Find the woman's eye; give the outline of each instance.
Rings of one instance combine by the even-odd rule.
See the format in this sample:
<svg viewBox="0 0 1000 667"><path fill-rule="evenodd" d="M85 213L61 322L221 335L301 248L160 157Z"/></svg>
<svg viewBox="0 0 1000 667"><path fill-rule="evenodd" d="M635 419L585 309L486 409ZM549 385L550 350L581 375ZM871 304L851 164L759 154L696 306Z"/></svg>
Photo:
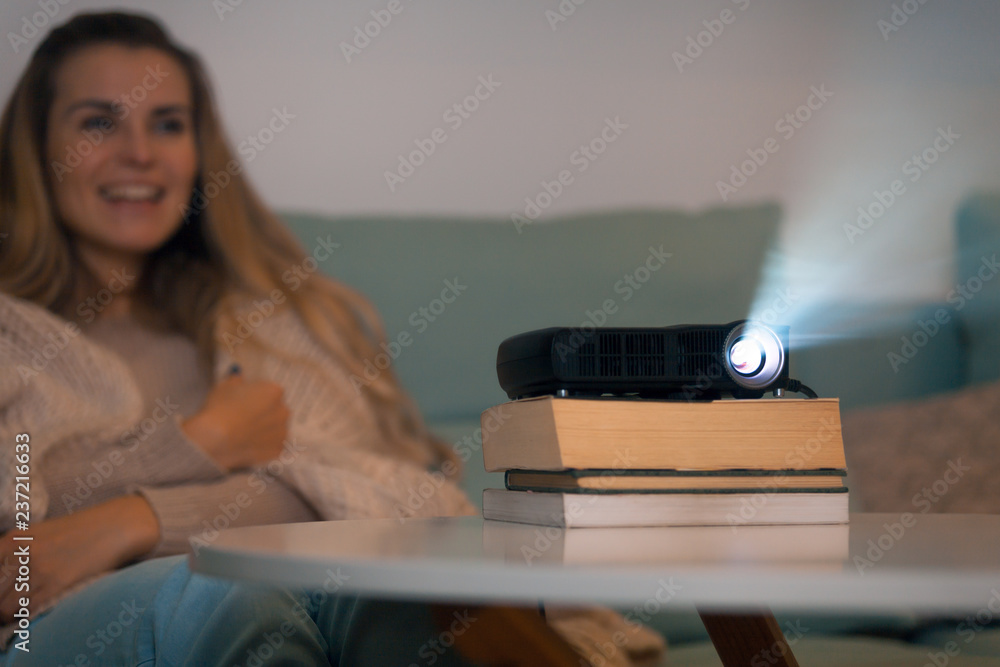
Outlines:
<svg viewBox="0 0 1000 667"><path fill-rule="evenodd" d="M155 125L158 132L166 134L180 134L186 131L187 126L184 120L177 118L172 119L165 119L160 121Z"/></svg>
<svg viewBox="0 0 1000 667"><path fill-rule="evenodd" d="M97 130L103 132L109 132L113 127L114 122L109 116L92 116L84 119L81 125L81 129L86 130Z"/></svg>

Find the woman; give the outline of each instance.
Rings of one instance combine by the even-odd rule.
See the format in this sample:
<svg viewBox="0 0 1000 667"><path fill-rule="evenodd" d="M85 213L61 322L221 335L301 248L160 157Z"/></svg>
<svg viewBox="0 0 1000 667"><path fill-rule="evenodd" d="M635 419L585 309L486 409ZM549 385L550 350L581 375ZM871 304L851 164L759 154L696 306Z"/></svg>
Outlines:
<svg viewBox="0 0 1000 667"><path fill-rule="evenodd" d="M265 633L293 620L296 630L280 650L292 665L358 661L371 646L356 630L381 613L342 595L315 605L287 593L228 584L190 575L181 558L154 559L212 541L217 527L336 518L457 514L471 511L461 491L442 475L458 472L450 451L432 439L390 371L365 384L354 382L385 337L370 305L352 290L314 274L291 289L281 278L307 255L256 197L225 143L203 68L194 56L175 45L155 22L135 15L77 15L41 43L4 111L0 127L0 523L3 571L0 577L0 620L7 624L2 664L240 664ZM16 585L19 519L31 524L30 591ZM392 610L412 632L417 647L435 631L416 605L396 605ZM17 617L24 596L30 596L31 654L18 650ZM418 508L408 507L409 491L429 482L438 490ZM30 478L29 502L16 494L15 471ZM116 618L118 634L101 633Z"/></svg>

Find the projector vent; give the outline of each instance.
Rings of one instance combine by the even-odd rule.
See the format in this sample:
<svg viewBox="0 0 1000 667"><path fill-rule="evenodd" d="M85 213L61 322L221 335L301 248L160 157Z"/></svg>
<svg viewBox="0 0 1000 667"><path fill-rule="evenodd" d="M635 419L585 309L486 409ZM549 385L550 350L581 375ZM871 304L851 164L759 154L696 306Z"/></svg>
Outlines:
<svg viewBox="0 0 1000 667"><path fill-rule="evenodd" d="M664 375L665 371L665 343L663 335L640 333L623 334L625 350L623 356L626 376L657 377Z"/></svg>
<svg viewBox="0 0 1000 667"><path fill-rule="evenodd" d="M726 331L703 331L680 332L677 337L678 349L677 353L678 369L678 374L682 376L697 377L705 375L711 376L713 371L718 372L718 364L719 356L725 342Z"/></svg>
<svg viewBox="0 0 1000 667"><path fill-rule="evenodd" d="M666 374L667 358L667 335L660 332L619 333L615 332L599 332L584 336L582 341L578 332L577 339L557 340L555 344L557 353L562 345L577 348L577 354L555 354L555 362L559 376L566 378L646 378L661 377Z"/></svg>

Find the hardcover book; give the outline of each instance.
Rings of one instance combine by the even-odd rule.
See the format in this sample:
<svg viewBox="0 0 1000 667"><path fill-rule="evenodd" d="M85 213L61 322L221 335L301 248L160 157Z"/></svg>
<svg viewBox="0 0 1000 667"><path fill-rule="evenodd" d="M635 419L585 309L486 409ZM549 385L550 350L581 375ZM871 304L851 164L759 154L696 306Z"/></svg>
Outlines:
<svg viewBox="0 0 1000 667"><path fill-rule="evenodd" d="M837 524L848 522L848 494L846 488L841 487L818 492L789 492L727 493L721 492L588 494L518 491L503 489L485 489L483 496L483 515L485 519L562 527L693 526L729 525L735 527L750 525Z"/></svg>
<svg viewBox="0 0 1000 667"><path fill-rule="evenodd" d="M846 469L838 399L774 399L691 402L642 399L564 398L545 396L508 402L502 406L508 417L502 422L483 426L483 452L486 471L525 470L551 471L570 469L773 470Z"/></svg>

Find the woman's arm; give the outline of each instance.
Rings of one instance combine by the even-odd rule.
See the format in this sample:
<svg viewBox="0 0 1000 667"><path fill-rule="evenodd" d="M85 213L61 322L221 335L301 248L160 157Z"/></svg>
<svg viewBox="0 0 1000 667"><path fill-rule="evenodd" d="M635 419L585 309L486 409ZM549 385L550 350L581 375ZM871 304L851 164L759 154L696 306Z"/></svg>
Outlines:
<svg viewBox="0 0 1000 667"><path fill-rule="evenodd" d="M30 551L30 577L27 590L15 591L15 577L8 577L0 586L0 621L11 621L20 597L30 598L32 610L38 610L70 588L94 576L117 569L153 549L159 538L159 526L150 505L141 497L130 494L102 503L67 516L51 519L32 525L29 534L34 538L30 543L13 541L13 533L6 533L0 540L0 555L5 563L19 565L16 549L28 543Z"/></svg>
<svg viewBox="0 0 1000 667"><path fill-rule="evenodd" d="M33 524L29 533L33 538L30 548L30 591L14 591L15 576L0 580L0 621L7 622L18 607L18 597L30 597L32 609L39 610L75 586L98 575L113 571L137 559L183 553L191 549L190 537L202 545L213 542L219 530L230 527L315 520L319 517L299 495L281 483L265 469L234 473L214 482L144 489L90 506L67 515ZM26 543L13 541L13 532L0 537L0 558L17 568L15 549Z"/></svg>
<svg viewBox="0 0 1000 667"><path fill-rule="evenodd" d="M280 481L280 473L276 476L265 467L256 470L233 473L220 480L204 483L162 487L138 487L134 490L148 503L158 521L159 533L147 556L154 557L189 552L192 547L192 537L195 548L212 542L220 530L234 527L312 521L321 518L299 494Z"/></svg>
<svg viewBox="0 0 1000 667"><path fill-rule="evenodd" d="M224 481L227 474L265 464L280 454L287 432L288 410L283 401L281 387L273 383L229 377L214 387L201 410L183 422L171 415L158 414L156 410L142 422L144 430L137 427L109 439L77 438L61 443L59 456L43 460L41 468L50 499L49 517L58 516L132 492L137 487L171 487Z"/></svg>

